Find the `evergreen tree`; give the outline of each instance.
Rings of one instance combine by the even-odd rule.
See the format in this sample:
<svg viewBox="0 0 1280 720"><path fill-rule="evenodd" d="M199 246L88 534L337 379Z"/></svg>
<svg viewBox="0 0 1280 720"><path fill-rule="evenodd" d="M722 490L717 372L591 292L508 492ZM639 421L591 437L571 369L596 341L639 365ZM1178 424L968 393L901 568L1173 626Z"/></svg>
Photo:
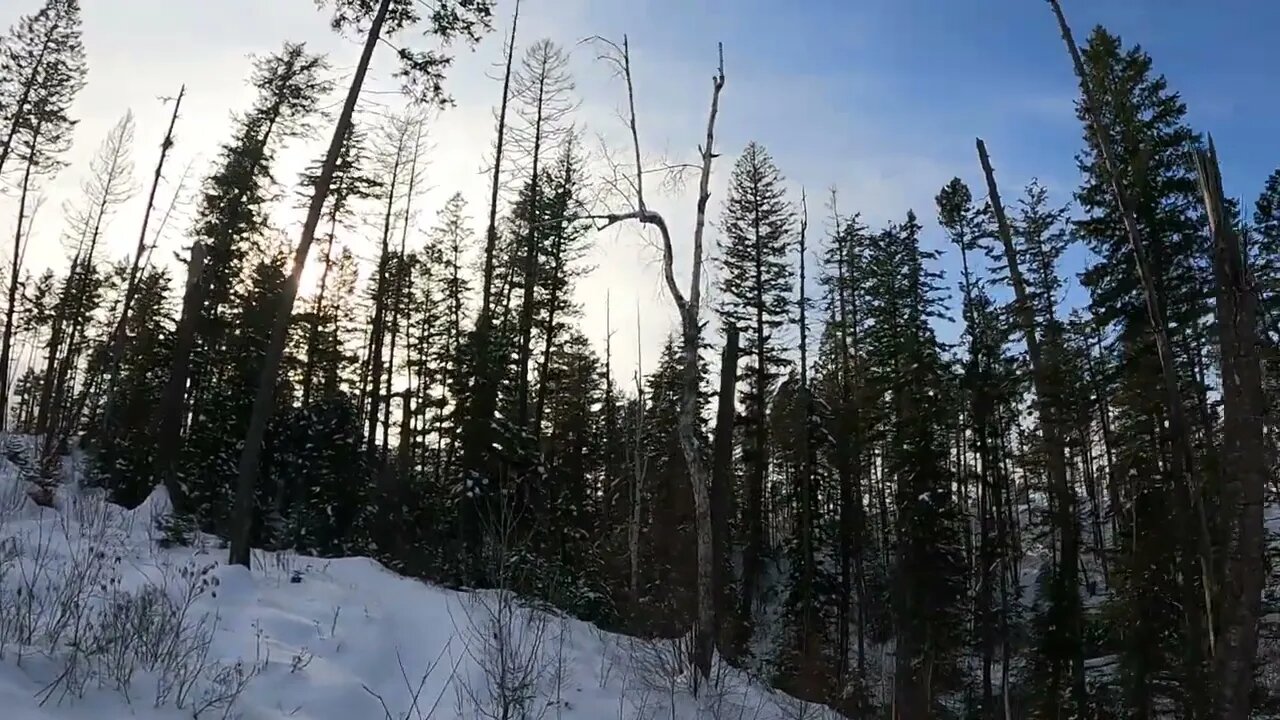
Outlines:
<svg viewBox="0 0 1280 720"><path fill-rule="evenodd" d="M152 435L154 409L159 403L170 361L173 327L173 303L170 291L170 278L166 270L148 270L138 278L133 310L124 324L125 352L119 360L112 432L102 438L95 448L94 461L97 478L109 491L114 502L131 508L141 502L152 491L151 473L155 460L155 448Z"/></svg>
<svg viewBox="0 0 1280 720"><path fill-rule="evenodd" d="M785 197L782 177L765 148L753 142L747 146L733 169L721 219L722 240L719 312L723 323L737 326L742 332L740 379L743 383L742 458L744 473L742 520L744 539L740 614L746 624L741 642L749 640L758 591L763 577L766 548L766 492L769 469L768 399L780 372L789 365L778 332L789 320L794 271L787 258L795 223L794 212Z"/></svg>
<svg viewBox="0 0 1280 720"><path fill-rule="evenodd" d="M1116 333L1115 350L1122 366L1115 401L1119 415L1115 428L1121 463L1136 480L1132 512L1142 539L1126 548L1117 602L1127 606L1120 614L1132 620L1117 625L1118 642L1126 648L1123 665L1132 709L1143 714L1169 695L1157 679L1162 673L1177 672L1181 680L1177 700L1190 717L1200 716L1206 702L1204 671L1207 608L1204 567L1208 561L1203 508L1212 499L1191 486L1191 474L1204 475L1204 457L1187 465L1188 438L1166 437L1167 394L1153 333L1163 328L1152 328L1128 236L1103 163L1084 102L1077 113L1086 124L1086 147L1077 160L1085 179L1075 197L1085 217L1076 223L1076 231L1099 259L1082 275L1096 319ZM1196 407L1206 396L1195 366L1201 352L1209 297L1208 246L1196 177L1189 152L1200 139L1185 123L1186 106L1153 69L1151 57L1139 47L1124 48L1120 38L1097 27L1083 49L1083 61L1118 163L1119 182L1127 193L1142 238L1157 301L1162 308L1180 385L1194 390L1184 415L1200 419L1202 435L1207 438L1209 418ZM1145 527L1179 528L1171 541ZM1144 617L1142 629L1132 622ZM1177 608L1167 604L1177 597Z"/></svg>
<svg viewBox="0 0 1280 720"><path fill-rule="evenodd" d="M240 291L248 260L260 248L268 229L266 210L274 189L272 163L281 141L304 134L331 84L323 77L328 65L322 57L307 53L302 44L286 44L281 52L257 60L251 80L259 95L250 110L237 119L232 139L221 148L213 173L206 179L199 198L192 234L206 259L188 292L174 347L191 348L189 356L176 351L158 425L157 473L176 493L173 502L179 512L223 512L210 506L186 508L188 492L206 498L222 497L223 487L188 488L169 479L179 463L182 431L188 417L192 417L192 430L220 435L223 439L212 444L223 448L235 446L246 421L239 407L251 402L252 392L247 391L240 373L254 358L241 355L234 306L246 302ZM206 480L221 486L230 475L202 472L215 465L201 465L198 453L187 452L185 464L198 469Z"/></svg>
<svg viewBox="0 0 1280 720"><path fill-rule="evenodd" d="M1268 176L1263 190L1255 202L1250 232L1246 236L1246 249L1249 268L1255 279L1259 294L1259 332L1273 344L1280 343L1280 169Z"/></svg>
<svg viewBox="0 0 1280 720"><path fill-rule="evenodd" d="M37 182L56 173L62 166L61 157L70 146L71 134L76 122L69 115L72 103L84 83L86 69L80 24L79 0L49 0L36 14L22 17L0 45L0 77L17 79L15 88L0 87L0 120L8 120L4 135L0 140L0 174L11 156L21 162L23 168L18 186L19 200L12 250L3 335L0 339L0 367L5 369L6 377L0 384L0 429L4 429L9 407L8 369L12 361L14 315L18 298L21 261L26 247L30 196Z"/></svg>
<svg viewBox="0 0 1280 720"><path fill-rule="evenodd" d="M894 484L894 563L892 600L895 642L895 705L901 718L926 718L937 712L940 696L958 683L955 660L963 643L964 581L963 541L939 414L933 410L945 392L946 366L931 323L942 315L937 272L925 266L937 255L920 247L920 226L912 212L904 221L876 235L870 260L873 327L878 383L891 414L885 426L885 472Z"/></svg>

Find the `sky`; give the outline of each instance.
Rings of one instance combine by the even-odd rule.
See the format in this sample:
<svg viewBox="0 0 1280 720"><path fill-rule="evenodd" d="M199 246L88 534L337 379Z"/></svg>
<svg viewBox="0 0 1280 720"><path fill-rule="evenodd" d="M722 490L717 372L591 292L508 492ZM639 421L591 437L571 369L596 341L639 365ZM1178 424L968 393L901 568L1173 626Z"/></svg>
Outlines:
<svg viewBox="0 0 1280 720"><path fill-rule="evenodd" d="M571 50L586 145L625 151L627 138L619 117L624 90L583 38L629 36L635 70L639 132L647 159L691 163L704 134L718 41L723 43L727 80L718 121L710 219L716 221L732 160L750 140L770 150L796 199L807 192L814 246L826 222L825 201L835 186L841 213L859 212L873 225L900 218L912 207L926 224L926 243L941 249L946 244L933 221L933 196L951 178L959 175L983 196L973 137L985 138L1006 198L1035 176L1064 204L1080 178L1073 159L1083 140L1072 107L1077 86L1048 4L1039 0L698 0L522 0L517 47L548 37ZM136 114L136 175L142 191L113 217L104 237L112 257L124 257L136 242L146 190L170 110L160 99L187 87L174 150L158 204L167 205L184 167L189 167L188 196L210 168L207 164L230 134L230 113L246 108L254 96L245 83L254 56L272 52L288 39L330 54L337 75L346 79L359 53L358 38L337 36L311 0L82 0L89 79L73 110L79 121L67 166L47 188L26 263L29 270L63 262L61 203L75 196L98 144L127 109ZM1280 27L1280 4L1267 0L1064 0L1064 9L1080 40L1099 22L1131 43L1141 43L1189 106L1189 122L1216 137L1228 193L1252 203L1268 174L1280 164L1280 135L1273 130L1280 106L1274 74L1280 54L1269 28ZM584 329L600 347L610 326L615 371L627 378L641 356L649 368L676 317L663 285L654 239L632 225L601 233L588 260L595 270L579 284ZM494 31L474 49L459 47L446 85L456 105L434 117L421 230L433 225L433 213L454 191L465 194L480 237L487 194L486 170L500 85L495 79L513 0L499 0ZM686 284L696 181L683 188L652 194L648 205L663 213L674 231L679 278ZM395 102L390 51L382 47L363 107ZM294 144L282 154L276 176L288 184L324 148L321 140ZM190 208L171 219L155 256L168 263L184 247ZM0 28L37 8L41 0L2 0ZM16 203L0 196L0 237L12 237ZM295 213L280 211L275 222L294 239L301 224ZM373 235L352 239L358 256L372 257ZM399 44L433 48L432 41L407 33L393 40ZM708 227L709 254L715 255L716 228ZM944 269L957 264L944 254Z"/></svg>

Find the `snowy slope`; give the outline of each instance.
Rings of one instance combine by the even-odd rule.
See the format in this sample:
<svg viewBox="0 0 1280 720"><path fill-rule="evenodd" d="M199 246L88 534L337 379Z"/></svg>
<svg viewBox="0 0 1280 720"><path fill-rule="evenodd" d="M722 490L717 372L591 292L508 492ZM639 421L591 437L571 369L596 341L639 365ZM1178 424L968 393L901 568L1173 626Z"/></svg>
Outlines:
<svg viewBox="0 0 1280 720"><path fill-rule="evenodd" d="M584 623L527 609L497 593L459 594L400 577L367 558L321 560L284 553L255 552L253 571L225 565L224 552L211 541L203 547L161 548L156 522L168 509L162 490L132 512L110 505L96 491L63 489L56 510L35 506L8 465L0 472L0 716L8 719L237 717L325 720L492 717L503 698L524 708L513 717L586 719L617 718L818 718L825 714L727 670L719 670L715 689L693 698L674 643L652 643L606 634Z"/></svg>

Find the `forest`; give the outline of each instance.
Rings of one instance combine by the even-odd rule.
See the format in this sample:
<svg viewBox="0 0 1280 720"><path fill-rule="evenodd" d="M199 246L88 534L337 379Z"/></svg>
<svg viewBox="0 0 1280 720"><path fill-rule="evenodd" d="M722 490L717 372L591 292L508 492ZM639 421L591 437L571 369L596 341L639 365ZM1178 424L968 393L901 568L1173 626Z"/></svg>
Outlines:
<svg viewBox="0 0 1280 720"><path fill-rule="evenodd" d="M234 108L216 157L188 181L192 218L157 250L171 218L186 87L165 101L165 137L136 138L133 114L124 114L87 167L67 167L76 98L88 79L79 0L44 0L0 37L0 183L16 214L3 220L0 430L37 503L54 504L70 456L84 457L84 480L128 509L163 487L173 505L163 542L184 546L198 533L223 538L227 563L249 566L252 548L286 549L322 558L369 556L401 575L455 589L499 588L615 632L669 641L698 688L721 660L782 691L853 718L1254 718L1280 712L1280 592L1268 522L1275 515L1280 388L1269 372L1280 335L1280 169L1248 199L1226 196L1213 137L1190 124L1184 99L1141 44L1098 26L1076 37L1058 0L1042 1L1045 25L1061 36L1061 71L1076 80L1078 186L1001 185L1000 148L975 140L971 167L980 184L939 176L933 207L895 210L896 221L873 225L835 190L797 193L762 141L727 149L716 134L734 87L734 65L709 41L703 132L684 141L697 155L659 165L637 108L654 101L637 79L628 37L526 38L519 0L318 0L316 9L361 50L351 67L290 41L255 55L248 104ZM589 337L581 322L588 253L603 231L623 227L650 239L675 322L659 353L619 372L612 337ZM450 55L481 43L502 43L482 207L456 193L437 214L420 216L433 145L426 140L433 111L448 112ZM569 52L587 52L612 73L624 145L602 156L581 121ZM404 104L372 113L361 97L375 52L395 56ZM313 136L326 148L297 179L277 172L282 147ZM697 189L692 226L674 222L658 188L671 180ZM38 213L42 187L64 172L84 178L74 202ZM60 264L39 268L29 260L36 225L61 233ZM1083 303L1065 303L1064 253L1086 252ZM111 257L100 240L108 224L139 224L134 252ZM610 323L632 323L636 299L609 295ZM159 144L156 167L135 168L135 146ZM281 226L270 209L283 196L301 221ZM920 217L942 229L949 274ZM116 216L138 194L147 198L143 217ZM712 174L728 177L726 192L713 197Z"/></svg>

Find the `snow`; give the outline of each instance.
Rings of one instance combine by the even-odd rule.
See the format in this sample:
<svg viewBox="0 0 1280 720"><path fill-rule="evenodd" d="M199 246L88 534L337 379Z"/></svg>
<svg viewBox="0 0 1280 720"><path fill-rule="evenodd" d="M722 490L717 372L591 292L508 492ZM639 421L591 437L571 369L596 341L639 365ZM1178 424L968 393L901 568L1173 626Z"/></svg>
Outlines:
<svg viewBox="0 0 1280 720"><path fill-rule="evenodd" d="M0 713L8 720L225 717L336 720L483 717L500 695L523 698L524 712L513 717L579 720L610 718L819 718L827 713L775 692L731 669L717 666L714 686L694 697L675 642L638 640L605 633L583 622L531 609L498 592L459 593L395 575L373 560L357 557L328 560L255 550L252 570L225 564L225 552L214 539L200 537L193 547L162 547L158 522L170 511L167 497L159 489L142 505L130 511L106 503L98 491L61 487L56 509L35 506L7 462L0 470ZM206 651L186 654L199 671L179 701L172 669L138 667L131 673L120 672L131 662L123 644L96 642L124 614L108 603L162 591L183 614L183 638L208 640ZM496 672L494 643L506 640L508 673Z"/></svg>

